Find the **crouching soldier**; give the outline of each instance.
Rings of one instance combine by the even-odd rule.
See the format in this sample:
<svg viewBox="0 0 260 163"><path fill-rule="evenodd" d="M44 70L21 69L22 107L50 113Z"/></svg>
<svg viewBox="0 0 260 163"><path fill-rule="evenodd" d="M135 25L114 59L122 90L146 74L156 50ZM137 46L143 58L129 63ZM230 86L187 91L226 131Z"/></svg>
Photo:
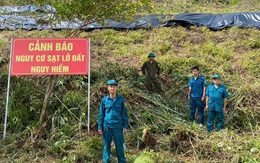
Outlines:
<svg viewBox="0 0 260 163"><path fill-rule="evenodd" d="M155 91L159 93L163 93L163 92L160 81L159 81L158 77L160 74L160 68L157 61L154 60L155 56L155 54L154 53L150 53L148 56L148 58L149 60L144 63L141 69L143 74L146 76L146 85L145 83L146 88L150 91Z"/></svg>

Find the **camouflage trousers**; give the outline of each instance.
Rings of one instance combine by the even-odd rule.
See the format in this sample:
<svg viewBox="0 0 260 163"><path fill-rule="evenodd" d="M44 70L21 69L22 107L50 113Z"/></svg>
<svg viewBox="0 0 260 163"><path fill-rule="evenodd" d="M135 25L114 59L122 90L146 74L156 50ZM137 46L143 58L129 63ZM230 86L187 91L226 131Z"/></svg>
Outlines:
<svg viewBox="0 0 260 163"><path fill-rule="evenodd" d="M163 92L161 84L158 78L152 78L146 77L146 81L145 85L148 90L154 92L162 93Z"/></svg>

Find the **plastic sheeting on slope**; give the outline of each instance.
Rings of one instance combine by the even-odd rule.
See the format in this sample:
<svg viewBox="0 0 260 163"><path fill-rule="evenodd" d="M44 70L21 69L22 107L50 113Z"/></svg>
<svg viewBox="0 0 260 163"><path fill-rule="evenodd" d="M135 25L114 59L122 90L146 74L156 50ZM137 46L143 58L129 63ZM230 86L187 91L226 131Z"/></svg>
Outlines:
<svg viewBox="0 0 260 163"><path fill-rule="evenodd" d="M210 28L210 29L219 30L229 27L235 26L240 27L251 27L260 28L260 12L236 12L238 13L220 14L216 14L188 13L181 14L175 15L174 25L176 22L184 24L188 24L200 26L206 26Z"/></svg>
<svg viewBox="0 0 260 163"><path fill-rule="evenodd" d="M21 13L26 12L56 12L55 8L53 8L49 5L45 5L41 7L40 6L32 5L26 5L22 6L0 6L0 13L3 14Z"/></svg>
<svg viewBox="0 0 260 163"><path fill-rule="evenodd" d="M168 15L149 15L144 17L136 16L134 20L134 21L127 22L125 21L118 21L106 20L104 24L104 25L99 24L95 22L96 23L92 23L82 29L84 30L88 30L104 28L125 29L147 28L157 27L159 26L163 26L163 24L162 20L168 18ZM29 16L23 16L7 15L4 15L0 16L0 30L14 30L18 29L31 30L38 30L51 29L51 25L44 23L39 23L41 22L45 22L45 20L48 20L47 16L34 18ZM64 29L72 29L79 28L83 23L83 22L79 20L74 20L76 21L62 21L59 23L53 23L56 25L53 25L53 29L57 30Z"/></svg>
<svg viewBox="0 0 260 163"><path fill-rule="evenodd" d="M221 30L225 28L234 26L241 27L252 27L260 29L260 12L236 12L238 13L218 14L189 13L178 14L176 15L151 15L140 17L142 16L135 16L133 21L128 22L124 21L120 21L106 20L104 25L93 23L83 28L83 30L87 30L104 28L123 29L151 28L160 26L164 27L177 26L175 25L186 26L194 25L199 26L205 26L213 30ZM41 16L35 17L28 16L10 15L0 15L0 30L15 30L19 29L30 30L36 30L51 29L50 25L45 23L49 16L50 15L46 14ZM36 12L51 13L55 14L55 9L47 5L42 7L38 7L33 5L28 5L24 6L12 7L4 6L0 7L0 13L4 13L15 14L25 12ZM80 20L76 20L72 22L68 21L61 21L60 23L54 22L52 27L56 30L65 29L75 29L80 27L84 23Z"/></svg>

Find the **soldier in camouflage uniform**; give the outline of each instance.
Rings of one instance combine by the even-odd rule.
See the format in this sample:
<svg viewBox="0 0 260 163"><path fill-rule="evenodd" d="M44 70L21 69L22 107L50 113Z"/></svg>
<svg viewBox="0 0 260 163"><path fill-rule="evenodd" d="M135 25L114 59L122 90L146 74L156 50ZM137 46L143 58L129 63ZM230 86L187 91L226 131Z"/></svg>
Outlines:
<svg viewBox="0 0 260 163"><path fill-rule="evenodd" d="M155 56L155 54L154 53L150 53L148 56L149 60L144 63L142 67L142 72L145 76L146 74L146 85L145 85L149 91L155 91L159 93L161 93L163 92L160 81L159 82L158 77L160 74L160 68L158 64L159 63L154 60Z"/></svg>

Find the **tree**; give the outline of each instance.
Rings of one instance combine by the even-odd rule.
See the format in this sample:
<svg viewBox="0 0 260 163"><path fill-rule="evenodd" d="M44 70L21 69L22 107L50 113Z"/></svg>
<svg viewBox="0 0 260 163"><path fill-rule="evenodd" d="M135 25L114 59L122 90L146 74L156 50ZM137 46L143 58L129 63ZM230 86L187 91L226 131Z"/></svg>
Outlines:
<svg viewBox="0 0 260 163"><path fill-rule="evenodd" d="M66 38L74 38L78 36L82 31L81 29L94 22L101 23L99 24L104 24L105 20L131 20L136 13L141 12L146 12L150 10L150 0L14 0L20 4L32 4L41 6L45 5L49 5L53 7L53 13L49 18L49 23L53 26L55 22L63 21L66 20L70 21L81 20L83 24L77 29L73 30L67 34ZM40 118L40 125L43 121L47 110L48 105L48 101L51 95L55 82L58 78L55 76L50 76L48 81L44 100Z"/></svg>

